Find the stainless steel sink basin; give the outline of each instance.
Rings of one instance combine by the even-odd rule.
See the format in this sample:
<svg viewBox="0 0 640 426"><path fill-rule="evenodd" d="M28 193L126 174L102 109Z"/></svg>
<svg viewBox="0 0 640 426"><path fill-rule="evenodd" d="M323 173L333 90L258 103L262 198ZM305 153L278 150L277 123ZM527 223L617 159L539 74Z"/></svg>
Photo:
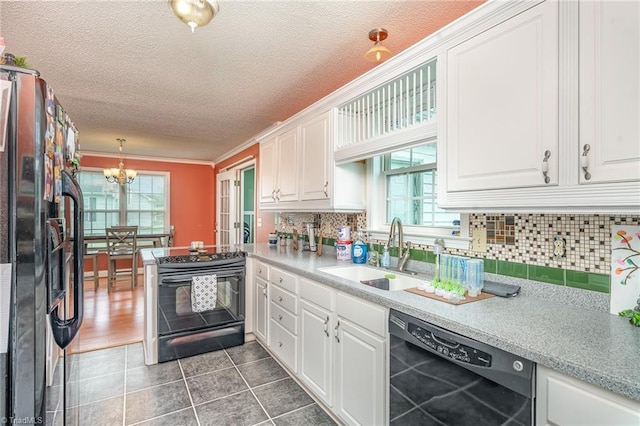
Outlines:
<svg viewBox="0 0 640 426"><path fill-rule="evenodd" d="M319 268L318 270L322 272L334 275L347 280L358 282L365 280L371 280L383 278L388 274L394 274L396 278L389 279L389 291L402 290L408 288L417 287L424 279L409 276L383 269L362 265L350 265L348 266L343 266Z"/></svg>

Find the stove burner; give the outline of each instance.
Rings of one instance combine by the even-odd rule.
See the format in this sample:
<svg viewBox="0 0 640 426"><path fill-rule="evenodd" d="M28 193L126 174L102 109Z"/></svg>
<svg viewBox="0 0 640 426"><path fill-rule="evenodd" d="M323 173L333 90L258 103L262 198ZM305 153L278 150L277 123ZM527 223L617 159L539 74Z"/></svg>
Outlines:
<svg viewBox="0 0 640 426"><path fill-rule="evenodd" d="M188 255L180 255L161 257L157 260L159 264L176 263L189 263L208 262L235 258L244 256L244 252L233 252L211 253L204 253L200 254L196 252Z"/></svg>

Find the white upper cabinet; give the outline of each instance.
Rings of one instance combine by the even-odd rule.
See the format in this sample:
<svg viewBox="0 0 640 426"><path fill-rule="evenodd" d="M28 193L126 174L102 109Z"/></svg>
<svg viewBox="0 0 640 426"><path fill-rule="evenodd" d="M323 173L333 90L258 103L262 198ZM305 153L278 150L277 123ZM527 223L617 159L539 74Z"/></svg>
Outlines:
<svg viewBox="0 0 640 426"><path fill-rule="evenodd" d="M274 136L260 144L259 173L259 199L260 203L275 203L276 199L275 196L277 184L276 167L277 143L277 137Z"/></svg>
<svg viewBox="0 0 640 426"><path fill-rule="evenodd" d="M289 130L276 130L276 136L271 135L260 142L260 208L265 210L296 211L361 211L365 209L365 166L363 162L355 162L339 165L335 165L333 153L334 148L333 109L320 114L308 116L294 120L282 126Z"/></svg>
<svg viewBox="0 0 640 426"><path fill-rule="evenodd" d="M586 1L580 3L579 21L580 111L580 137L581 161L580 184L640 180L640 1Z"/></svg>
<svg viewBox="0 0 640 426"><path fill-rule="evenodd" d="M598 213L619 212L636 212L640 207L640 2L587 0L578 2L505 2L491 14L487 13L469 21L456 40L439 55L439 75L446 76L439 92L441 112L438 131L439 207L455 211L517 211L546 212L577 211Z"/></svg>
<svg viewBox="0 0 640 426"><path fill-rule="evenodd" d="M297 167L298 161L297 155L298 149L298 128L293 128L278 137L279 143L279 152L276 165L278 180L278 187L276 193L276 198L278 202L290 201L294 201L298 199L298 171Z"/></svg>
<svg viewBox="0 0 640 426"><path fill-rule="evenodd" d="M330 126L330 116L328 112L318 117L313 118L301 124L301 138L300 142L301 148L301 185L300 198L302 201L307 200L323 200L329 198L329 178L331 165L329 153L331 149Z"/></svg>
<svg viewBox="0 0 640 426"><path fill-rule="evenodd" d="M298 199L298 181L297 176L298 154L298 127L285 129L261 143L260 148L259 191L261 204L274 204Z"/></svg>
<svg viewBox="0 0 640 426"><path fill-rule="evenodd" d="M447 160L446 165L448 191L460 191L552 185L558 184L558 27L557 4L546 2L536 6L481 33L448 50L447 55L447 112L446 129Z"/></svg>

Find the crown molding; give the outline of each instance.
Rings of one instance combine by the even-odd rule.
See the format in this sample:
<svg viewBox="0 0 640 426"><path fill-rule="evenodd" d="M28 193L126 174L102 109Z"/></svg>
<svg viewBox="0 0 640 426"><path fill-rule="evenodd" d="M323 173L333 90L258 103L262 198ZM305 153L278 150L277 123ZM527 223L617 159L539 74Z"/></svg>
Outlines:
<svg viewBox="0 0 640 426"><path fill-rule="evenodd" d="M197 160L187 159L171 158L159 157L153 157L137 155L124 155L123 158L125 159L149 161L156 162L179 163L186 164L203 165L207 165L214 169L216 162L208 161ZM117 153L109 153L90 151L81 151L81 157L86 155L96 157L114 158L114 156L117 156Z"/></svg>

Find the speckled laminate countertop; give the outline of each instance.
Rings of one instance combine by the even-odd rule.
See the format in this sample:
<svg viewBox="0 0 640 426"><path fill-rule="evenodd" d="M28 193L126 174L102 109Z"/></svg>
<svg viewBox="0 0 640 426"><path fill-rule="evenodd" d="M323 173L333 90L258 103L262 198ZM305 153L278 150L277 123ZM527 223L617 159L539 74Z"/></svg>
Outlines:
<svg viewBox="0 0 640 426"><path fill-rule="evenodd" d="M337 260L332 248L327 249L321 258L314 253L294 251L289 248L271 247L266 244L244 246L250 257L376 303L405 313L444 328L515 354L561 372L636 400L640 402L640 328L632 327L626 319L608 313L603 310L572 304L562 298L555 300L540 296L540 291L528 291L525 286L518 297L507 299L495 297L476 302L456 306L403 291L386 291L367 286L320 271L319 268L346 265ZM142 255L143 263L153 263L153 249ZM551 293L556 286L540 283L541 288L547 285ZM595 298L604 296L596 294Z"/></svg>

